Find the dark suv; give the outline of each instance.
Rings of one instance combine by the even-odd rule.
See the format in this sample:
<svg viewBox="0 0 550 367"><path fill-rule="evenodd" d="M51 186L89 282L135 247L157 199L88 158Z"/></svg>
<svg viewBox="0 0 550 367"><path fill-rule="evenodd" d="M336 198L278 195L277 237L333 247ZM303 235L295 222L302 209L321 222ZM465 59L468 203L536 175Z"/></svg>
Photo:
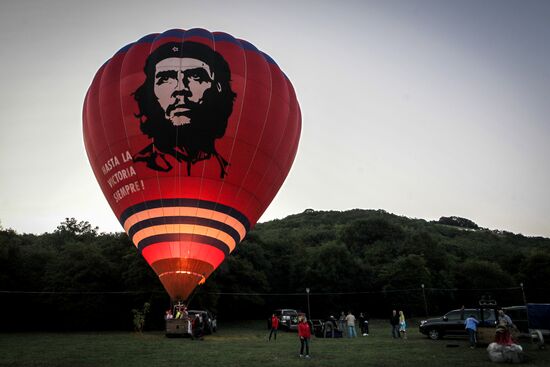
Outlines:
<svg viewBox="0 0 550 367"><path fill-rule="evenodd" d="M458 309L447 312L444 316L421 321L420 324L419 331L434 340L439 339L446 335L461 336L467 336L467 333L464 322L470 315L474 315L480 322L484 320L483 326L495 325L495 313L493 309L483 309L483 315L481 315L481 309Z"/></svg>
<svg viewBox="0 0 550 367"><path fill-rule="evenodd" d="M279 329L284 330L297 330L298 322L298 317L299 315L296 309L276 309L273 313L279 320ZM269 330L271 327L271 314L267 321L267 326Z"/></svg>

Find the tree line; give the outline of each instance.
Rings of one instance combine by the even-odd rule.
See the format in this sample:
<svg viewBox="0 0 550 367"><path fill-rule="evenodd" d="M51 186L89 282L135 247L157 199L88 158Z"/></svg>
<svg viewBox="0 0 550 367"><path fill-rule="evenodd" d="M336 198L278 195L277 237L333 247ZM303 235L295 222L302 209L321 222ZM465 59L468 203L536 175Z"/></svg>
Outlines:
<svg viewBox="0 0 550 367"><path fill-rule="evenodd" d="M547 302L550 289L550 239L484 229L466 218L446 217L433 222L394 215L381 210L355 210L345 211L310 211L259 224L192 297L190 308L209 308L220 320L265 318L275 308L295 308L308 313L306 288L310 289L309 296L311 315L316 318L324 318L341 311L367 312L371 317L385 317L392 308L404 309L409 316L435 315L463 305L473 306L487 293L503 305L522 304L525 296L528 302ZM146 301L151 305L146 328L163 328L162 316L170 301L158 279L124 233L101 233L89 223L68 218L52 232L39 235L18 233L10 229L0 229L0 302L6 306L0 316L0 323L5 330L96 330L133 328L131 309L140 309Z"/></svg>

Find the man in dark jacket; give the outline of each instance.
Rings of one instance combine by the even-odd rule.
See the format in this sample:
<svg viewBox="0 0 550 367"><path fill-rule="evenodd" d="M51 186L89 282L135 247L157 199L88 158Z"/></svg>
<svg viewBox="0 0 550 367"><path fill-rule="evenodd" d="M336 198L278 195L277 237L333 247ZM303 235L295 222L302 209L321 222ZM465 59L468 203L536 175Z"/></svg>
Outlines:
<svg viewBox="0 0 550 367"><path fill-rule="evenodd" d="M392 311L392 315L390 319L390 323L392 327L392 334L393 338L400 338L399 329L399 315L398 315L396 310L395 309Z"/></svg>

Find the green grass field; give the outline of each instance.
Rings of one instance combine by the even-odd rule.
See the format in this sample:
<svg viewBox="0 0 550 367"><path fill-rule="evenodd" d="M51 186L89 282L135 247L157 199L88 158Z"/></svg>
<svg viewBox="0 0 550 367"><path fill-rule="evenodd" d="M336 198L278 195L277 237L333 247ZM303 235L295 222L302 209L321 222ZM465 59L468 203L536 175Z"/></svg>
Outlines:
<svg viewBox="0 0 550 367"><path fill-rule="evenodd" d="M162 332L147 332L142 334L117 332L91 333L0 333L0 366L129 366L133 367L146 366L211 366L222 367L237 366L359 366L492 366L485 348L469 349L465 339L446 339L439 341L431 341L419 333L416 327L411 327L407 341L391 339L389 328L385 321L371 321L371 334L367 337L358 337L354 339L325 339L311 338L311 360L298 358L299 344L297 333L279 332L277 341L268 342L265 322L258 321L226 324L220 323L218 332L200 342L182 338L166 338ZM522 344L528 358L527 366L550 366L550 350L539 350L525 340Z"/></svg>

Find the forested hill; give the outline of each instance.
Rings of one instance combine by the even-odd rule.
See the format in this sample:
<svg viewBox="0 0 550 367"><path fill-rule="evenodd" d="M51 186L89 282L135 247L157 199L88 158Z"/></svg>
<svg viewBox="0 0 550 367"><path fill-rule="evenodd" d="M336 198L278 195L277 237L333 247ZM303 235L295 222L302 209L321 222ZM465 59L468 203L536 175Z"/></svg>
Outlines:
<svg viewBox="0 0 550 367"><path fill-rule="evenodd" d="M364 310L376 316L387 314L388 308L402 308L414 315L437 314L462 305L476 305L482 296L494 297L502 305L522 304L525 299L529 302L550 302L550 238L528 237L503 231L483 229L469 219L451 216L433 222L393 215L382 210L358 210L341 211L308 211L282 219L259 224L228 263L228 268L232 268L234 263L247 264L256 282L247 289L263 289L274 293L288 291L303 292L307 286L323 301L316 302L321 314L345 309ZM268 300L275 306L278 300ZM519 285L524 284L524 293Z"/></svg>
<svg viewBox="0 0 550 367"><path fill-rule="evenodd" d="M461 289L500 288L517 286L522 282L529 288L550 288L550 238L528 237L507 232L483 229L467 219L455 217L442 217L437 223L394 215L381 210L358 210L341 211L315 211L311 210L279 220L258 224L238 253L239 258L249 253L264 254L270 259L270 264L257 264L259 269L273 269L270 285L272 289L300 289L300 284L315 284L317 288L326 291L386 290L416 288L422 283L429 288L457 288Z"/></svg>
<svg viewBox="0 0 550 367"><path fill-rule="evenodd" d="M221 319L263 317L273 309L286 307L306 310L305 288L311 288L311 315L320 318L347 309L369 312L373 316L386 317L389 308L402 308L410 315L436 314L464 304L476 304L480 296L490 293L502 304L518 304L523 302L523 293L518 285L523 282L527 302L550 302L550 238L530 237L480 228L467 218L443 217L436 223L393 215L381 210L357 210L341 211L310 211L259 224L192 297L192 308L206 307L217 313ZM53 232L40 235L20 234L8 229L0 229L0 302L8 307L0 316L0 323L10 329L37 327L35 323L26 325L19 316L39 309L49 316L40 323L41 328L82 329L131 328L131 309L141 307L145 301L152 303L151 320L162 326L162 313L170 302L158 279L123 233L100 233L87 222L79 222L73 218L63 222Z"/></svg>

